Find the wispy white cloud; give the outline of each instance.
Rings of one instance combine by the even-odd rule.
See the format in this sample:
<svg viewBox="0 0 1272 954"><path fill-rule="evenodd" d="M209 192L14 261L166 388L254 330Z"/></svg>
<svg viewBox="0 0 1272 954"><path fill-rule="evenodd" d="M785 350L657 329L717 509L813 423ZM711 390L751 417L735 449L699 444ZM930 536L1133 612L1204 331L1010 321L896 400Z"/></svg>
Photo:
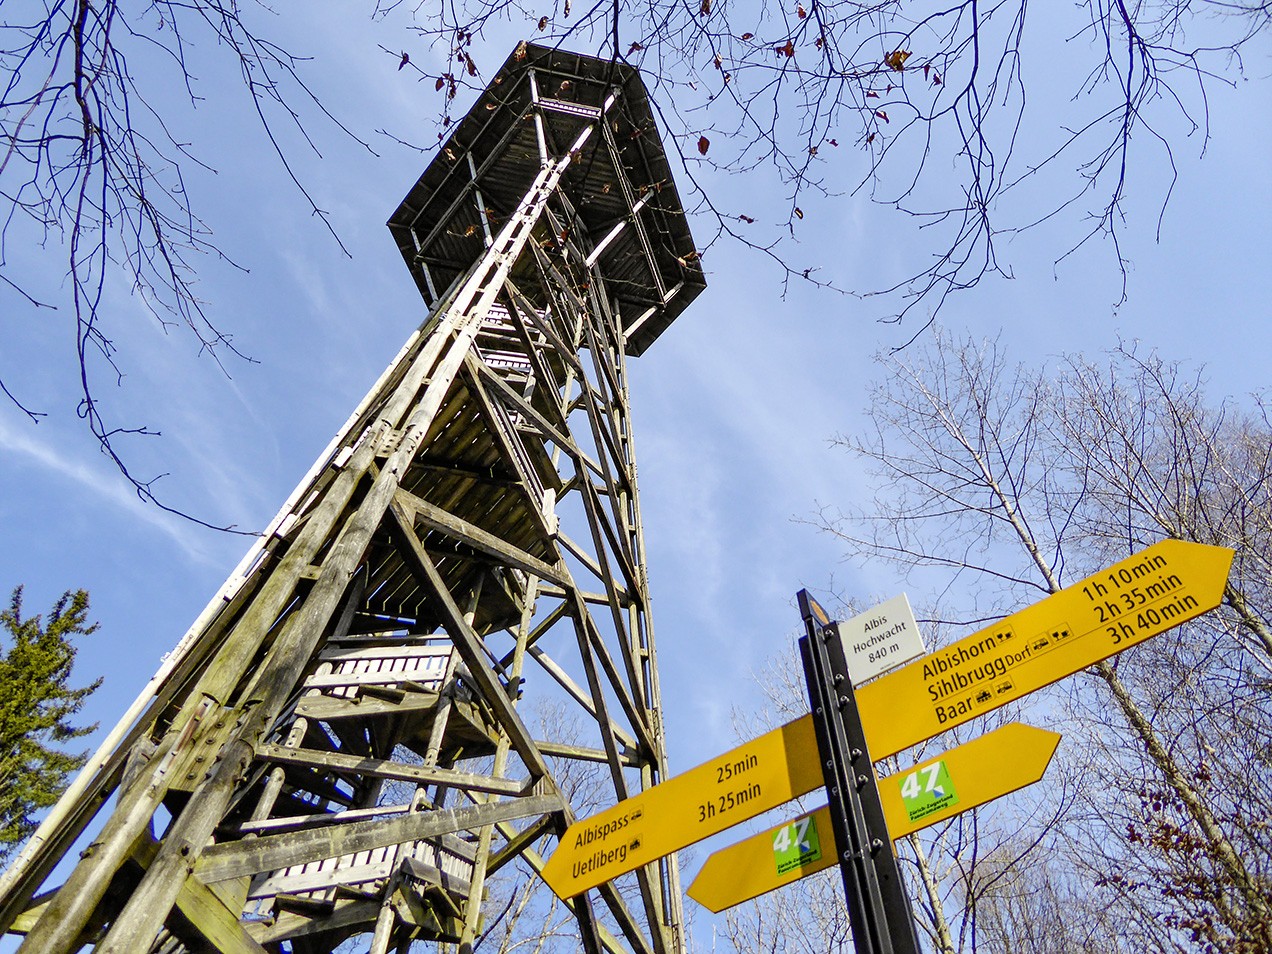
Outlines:
<svg viewBox="0 0 1272 954"><path fill-rule="evenodd" d="M220 562L219 555L213 556L201 542L191 524L141 500L123 478L104 464L94 466L83 460L76 459L48 443L33 437L35 426L17 426L0 415L0 447L9 457L8 466L12 467L16 456L28 464L71 483L81 490L86 491L105 505L116 509L130 518L149 525L173 541L181 553L193 563L206 565Z"/></svg>

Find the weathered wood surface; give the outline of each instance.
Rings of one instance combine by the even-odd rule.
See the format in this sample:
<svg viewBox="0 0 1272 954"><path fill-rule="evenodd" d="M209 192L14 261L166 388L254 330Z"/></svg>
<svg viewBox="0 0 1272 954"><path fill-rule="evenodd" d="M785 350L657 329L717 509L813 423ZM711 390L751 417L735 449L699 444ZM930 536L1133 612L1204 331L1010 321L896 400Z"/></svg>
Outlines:
<svg viewBox="0 0 1272 954"><path fill-rule="evenodd" d="M599 64L597 105L540 102L534 92L513 111L528 121L503 127L505 107L480 112L482 127L503 130L452 168L441 160L401 209L403 248L432 310L195 626L81 785L4 888L0 917L31 931L25 950L61 954L105 927L101 954L144 951L157 942L255 953L286 938L303 939L306 951L327 951L352 930L374 932L376 951L416 929L459 943L474 939L485 880L522 858L538 871L542 841L574 817L554 781L558 759L606 772L613 798L658 780L665 766L624 363L658 298L682 286L684 275L661 275L642 218L660 214L664 193L632 186L624 154L648 145L611 132L602 117L622 93ZM572 903L582 949L674 954L680 943L678 874L672 860L637 873L639 917L612 884ZM61 892L31 908L34 889L111 793L119 804ZM523 695L559 701L582 718L585 739L553 739L550 725L532 733L521 710ZM515 148L527 171L520 193L489 204L508 178L498 152ZM164 813L172 817L162 843L137 854L137 839ZM622 319L641 266L652 290ZM585 198L572 191L605 175L616 188ZM596 920L593 902L606 905L618 936ZM584 152L590 156L587 176L564 178ZM423 225L413 219L425 207L443 220ZM621 266L621 282L610 289L606 269ZM605 225L592 235L580 209Z"/></svg>
<svg viewBox="0 0 1272 954"><path fill-rule="evenodd" d="M420 840L504 821L544 814L559 810L564 805L559 795L530 796L463 809L442 809L416 813L389 820L360 821L346 825L264 836L210 847L203 852L195 870L203 881L210 883L337 856Z"/></svg>
<svg viewBox="0 0 1272 954"><path fill-rule="evenodd" d="M428 785L444 785L467 790L516 795L528 790L530 782L495 778L437 767L429 767L380 759L351 756L336 753L294 748L272 744L264 744L257 747L257 758L263 761L367 778L382 778L412 781Z"/></svg>

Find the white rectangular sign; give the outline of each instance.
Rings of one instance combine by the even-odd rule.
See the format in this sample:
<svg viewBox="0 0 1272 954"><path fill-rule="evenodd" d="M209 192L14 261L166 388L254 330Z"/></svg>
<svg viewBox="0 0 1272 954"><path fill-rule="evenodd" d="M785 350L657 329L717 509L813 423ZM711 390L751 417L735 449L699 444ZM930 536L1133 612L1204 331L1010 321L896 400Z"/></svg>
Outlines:
<svg viewBox="0 0 1272 954"><path fill-rule="evenodd" d="M838 623L851 680L854 686L921 656L927 652L905 593L847 621Z"/></svg>

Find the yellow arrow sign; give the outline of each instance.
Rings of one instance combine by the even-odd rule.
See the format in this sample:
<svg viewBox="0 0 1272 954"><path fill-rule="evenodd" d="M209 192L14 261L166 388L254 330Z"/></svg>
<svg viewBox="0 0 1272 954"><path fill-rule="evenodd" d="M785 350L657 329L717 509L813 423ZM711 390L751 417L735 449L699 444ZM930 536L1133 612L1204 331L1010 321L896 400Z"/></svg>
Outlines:
<svg viewBox="0 0 1272 954"><path fill-rule="evenodd" d="M950 646L914 662L857 690L857 700L872 759L881 759L975 718L1191 619L1220 604L1234 550L1174 540L1159 543ZM570 827L542 872L546 882L562 899L573 896L823 785L811 715L803 717Z"/></svg>
<svg viewBox="0 0 1272 954"><path fill-rule="evenodd" d="M796 723L774 730L729 752L621 802L611 808L571 825L542 871L543 878L559 897L566 899L773 808L824 784L815 738L811 732L791 731Z"/></svg>
<svg viewBox="0 0 1272 954"><path fill-rule="evenodd" d="M1220 604L1234 552L1230 549L1168 539L1083 580L956 643L920 659L856 691L871 758L881 759L1009 703L1200 615Z"/></svg>
<svg viewBox="0 0 1272 954"><path fill-rule="evenodd" d="M1041 780L1061 738L1058 734L1019 723L1011 723L906 771L889 776L878 783L889 833L894 840ZM715 913L835 865L837 853L828 806L823 807L710 855L687 891L689 896Z"/></svg>
<svg viewBox="0 0 1272 954"><path fill-rule="evenodd" d="M1234 550L1177 540L1165 540L959 641L857 689L857 702L872 759L882 759L996 709L1196 617L1220 604ZM795 736L815 739L811 716L805 716L783 727Z"/></svg>

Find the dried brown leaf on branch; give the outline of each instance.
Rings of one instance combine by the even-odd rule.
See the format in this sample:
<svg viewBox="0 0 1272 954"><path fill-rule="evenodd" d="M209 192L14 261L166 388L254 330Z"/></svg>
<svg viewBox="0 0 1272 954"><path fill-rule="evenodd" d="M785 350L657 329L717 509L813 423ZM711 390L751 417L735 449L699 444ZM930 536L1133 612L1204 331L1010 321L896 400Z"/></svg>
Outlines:
<svg viewBox="0 0 1272 954"><path fill-rule="evenodd" d="M691 156L695 129L743 130L730 165L718 151L712 163L741 170L755 153L747 147L764 141L776 181L793 186L792 201L811 201L798 193L824 189L801 176L810 142L833 142L836 111L867 105L867 128L849 136L870 146L891 112L876 108L887 93L866 90L884 74L900 85L915 54L925 83L943 100L944 69L969 91L932 111L922 104L904 112L877 158L879 171L916 153L926 181L946 181L966 229L953 229L950 247L930 249L941 266L917 265L917 293L900 314L978 283L996 260L989 210L1001 221L1016 213L998 194L1032 160L999 149L1013 168L986 180L985 166L964 159L1035 114L1035 102L1026 99L1023 72L1006 66L1037 54L1049 29L1023 25L1024 3L1004 14L968 6L924 11L896 0L879 5L834 4L778 3L773 18L755 5L653 0L647 5L585 5L562 47L609 59L614 29L630 39L627 53L657 49L641 65L666 98L670 131ZM0 135L10 148L0 170L8 210L30 195L32 219L78 241L92 238L91 269L75 263L62 306L83 311L81 353L114 365L99 283L114 268L131 286L147 288L158 315L183 323L207 347L234 350L192 290L193 267L179 261L181 250L213 251L199 229L181 226L199 218L184 189L168 190L152 170L178 168L188 144L168 140L162 118L136 108L142 80L121 72L129 43L159 44L176 66L173 89L182 88L182 37L208 28L197 11L227 11L211 25L206 49L226 51L268 120L333 119L320 108L311 117L291 110L289 99L310 104L305 59L265 43L229 4L166 4L162 21L130 13L119 0L70 5L88 18L74 23L57 4L34 4L48 13L43 27L0 22ZM1054 74L1046 82L1084 91L1056 131L1069 139L1053 158L1032 156L1052 175L1057 204L1072 202L1070 182L1096 198L1081 203L1095 225L1080 242L1100 241L1125 228L1121 199L1137 166L1127 163L1134 135L1153 143L1153 129L1171 109L1184 130L1204 126L1199 141L1211 134L1203 84L1239 76L1242 53L1272 32L1264 4L1228 5L1229 16L1206 23L1208 48L1202 52L1183 43L1184 23L1201 23L1189 4L1077 5L1078 19L1049 34L1084 39L1057 47ZM453 124L452 103L479 72L466 51L482 46L488 17L515 16L546 34L567 4L537 19L505 1L415 5L413 16L428 54L381 47L382 53L422 81L422 55L465 64L435 80L435 92L445 92L438 129ZM0 287L15 286L37 310L46 305L14 267L0 260ZM91 393L84 395L89 424L107 451L116 429L102 420ZM93 209L61 200L92 179L98 200ZM727 90L700 81L700 65L711 58ZM953 150L931 175L923 165L948 138ZM76 98L45 91L79 90L95 116L85 124ZM1110 134L1092 109L1125 118ZM948 30L915 27L929 13L944 21ZM50 153L68 142L68 164L49 164ZM790 277L801 273L776 252L769 255ZM39 126L50 131L27 142L20 133ZM793 63L799 35L809 62ZM0 234L18 243L17 226L6 224ZM56 51L75 47L83 55L58 59ZM130 157L127 165L107 166L107 156ZM517 46L517 63L530 59L528 46ZM1117 49L1133 51L1123 71ZM1196 79L1191 94L1175 77ZM0 224L16 221L0 207ZM140 480L136 488L148 500L154 499ZM314 205L298 180L302 202ZM93 369L81 368L86 389Z"/></svg>
<svg viewBox="0 0 1272 954"><path fill-rule="evenodd" d="M698 150L701 155L706 155L710 145L709 139L704 135L699 137L697 145Z"/></svg>

